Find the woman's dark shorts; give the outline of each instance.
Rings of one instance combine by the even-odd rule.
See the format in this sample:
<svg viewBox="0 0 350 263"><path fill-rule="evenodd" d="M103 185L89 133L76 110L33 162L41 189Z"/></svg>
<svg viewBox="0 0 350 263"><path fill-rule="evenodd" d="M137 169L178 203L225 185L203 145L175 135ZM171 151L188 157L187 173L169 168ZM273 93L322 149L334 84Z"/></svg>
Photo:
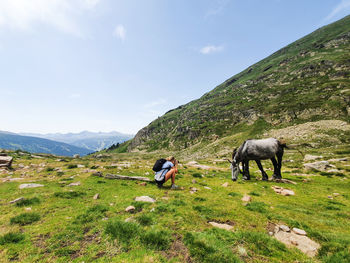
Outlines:
<svg viewBox="0 0 350 263"><path fill-rule="evenodd" d="M162 186L165 182L165 176L164 179L160 181L156 180L155 181L158 187L162 187Z"/></svg>

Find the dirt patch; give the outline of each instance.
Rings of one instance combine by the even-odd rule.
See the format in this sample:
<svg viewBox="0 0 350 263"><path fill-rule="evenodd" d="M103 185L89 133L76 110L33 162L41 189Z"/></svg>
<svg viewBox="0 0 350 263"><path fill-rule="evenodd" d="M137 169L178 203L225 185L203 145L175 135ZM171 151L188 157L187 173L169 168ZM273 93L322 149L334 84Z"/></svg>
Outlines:
<svg viewBox="0 0 350 263"><path fill-rule="evenodd" d="M186 247L182 241L182 239L180 236L176 236L174 241L171 245L171 246L167 251L163 251L161 254L169 260L177 257L181 259L183 263L184 262L191 263L193 262L190 256L190 254L187 247Z"/></svg>

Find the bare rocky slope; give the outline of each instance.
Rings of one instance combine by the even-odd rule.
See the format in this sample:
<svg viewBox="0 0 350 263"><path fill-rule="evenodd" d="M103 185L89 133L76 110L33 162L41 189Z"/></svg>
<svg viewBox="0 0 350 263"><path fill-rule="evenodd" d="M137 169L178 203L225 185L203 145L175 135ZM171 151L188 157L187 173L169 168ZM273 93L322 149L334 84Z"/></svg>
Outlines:
<svg viewBox="0 0 350 263"><path fill-rule="evenodd" d="M280 129L294 125L322 120L340 120L348 124L350 113L350 15L338 21L323 27L287 46L229 79L198 99L170 111L140 130L128 146L128 151L143 150L151 151L161 149L185 149L199 144L208 144L236 134L241 134L241 138L258 137L272 129ZM349 131L340 132L343 136L335 128L333 135L337 142L348 142ZM333 131L328 131L330 137Z"/></svg>

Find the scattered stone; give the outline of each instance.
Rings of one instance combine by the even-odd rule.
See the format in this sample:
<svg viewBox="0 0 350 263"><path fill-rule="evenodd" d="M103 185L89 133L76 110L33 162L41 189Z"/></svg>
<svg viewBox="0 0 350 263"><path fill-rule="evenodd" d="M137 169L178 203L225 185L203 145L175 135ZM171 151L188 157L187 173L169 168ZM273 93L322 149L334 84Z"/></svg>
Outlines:
<svg viewBox="0 0 350 263"><path fill-rule="evenodd" d="M141 186L146 186L148 184L146 182L142 182L138 184Z"/></svg>
<svg viewBox="0 0 350 263"><path fill-rule="evenodd" d="M278 194L280 194L286 196L295 195L294 191L290 190L291 189L286 189L282 187L278 186L272 186L271 188Z"/></svg>
<svg viewBox="0 0 350 263"><path fill-rule="evenodd" d="M80 155L79 154L75 154L74 153L73 158L80 158Z"/></svg>
<svg viewBox="0 0 350 263"><path fill-rule="evenodd" d="M92 174L92 176L94 176L103 177L103 173L99 171Z"/></svg>
<svg viewBox="0 0 350 263"><path fill-rule="evenodd" d="M192 181L193 184L196 184L197 182L194 178Z"/></svg>
<svg viewBox="0 0 350 263"><path fill-rule="evenodd" d="M337 169L330 169L325 172L332 173L339 173L341 172Z"/></svg>
<svg viewBox="0 0 350 263"><path fill-rule="evenodd" d="M300 233L304 234L304 232L305 232L305 235L296 234L294 231L294 227L292 232L286 232L282 230L281 229L278 225L275 229L274 233L273 233L275 238L289 247L296 247L308 256L313 257L317 254L318 250L321 246L317 243L306 236L306 232L304 231L300 229L299 229L298 233Z"/></svg>
<svg viewBox="0 0 350 263"><path fill-rule="evenodd" d="M130 212L131 213L135 211L135 207L133 206L128 206L125 210L126 212Z"/></svg>
<svg viewBox="0 0 350 263"><path fill-rule="evenodd" d="M145 175L149 175L151 173L147 172L146 171Z"/></svg>
<svg viewBox="0 0 350 263"><path fill-rule="evenodd" d="M85 165L78 164L77 167L78 168L85 168Z"/></svg>
<svg viewBox="0 0 350 263"><path fill-rule="evenodd" d="M99 193L98 193L94 195L93 199L96 200L100 198L100 197Z"/></svg>
<svg viewBox="0 0 350 263"><path fill-rule="evenodd" d="M324 172L332 168L337 168L333 165L332 165L327 161L317 161L319 162L309 163L304 164L304 167L308 170L314 170Z"/></svg>
<svg viewBox="0 0 350 263"><path fill-rule="evenodd" d="M279 225L279 229L285 232L290 232L290 228L288 226L284 225Z"/></svg>
<svg viewBox="0 0 350 263"><path fill-rule="evenodd" d="M26 206L25 211L31 211L33 209L31 207L27 207Z"/></svg>
<svg viewBox="0 0 350 263"><path fill-rule="evenodd" d="M135 201L142 202L148 202L152 203L156 202L156 200L148 196L139 196L141 197L137 197L136 196Z"/></svg>
<svg viewBox="0 0 350 263"><path fill-rule="evenodd" d="M198 189L194 187L190 187L190 193L193 194L198 191Z"/></svg>
<svg viewBox="0 0 350 263"><path fill-rule="evenodd" d="M244 257L248 256L247 252L245 248L241 246L239 246L238 245L237 250L240 256Z"/></svg>
<svg viewBox="0 0 350 263"><path fill-rule="evenodd" d="M211 188L207 186L204 186L205 189L210 190L211 190Z"/></svg>
<svg viewBox="0 0 350 263"><path fill-rule="evenodd" d="M79 181L77 182L71 183L66 186L80 186L81 184Z"/></svg>
<svg viewBox="0 0 350 263"><path fill-rule="evenodd" d="M233 229L233 226L226 224L214 222L207 222L210 224L215 227L223 229L230 231Z"/></svg>
<svg viewBox="0 0 350 263"><path fill-rule="evenodd" d="M348 158L339 158L337 159L329 159L328 162L340 162L347 161L350 159Z"/></svg>
<svg viewBox="0 0 350 263"><path fill-rule="evenodd" d="M292 230L295 234L299 235L306 236L307 232L306 234L306 231L303 230L298 228L293 228Z"/></svg>
<svg viewBox="0 0 350 263"><path fill-rule="evenodd" d="M297 183L288 179L274 179L272 180L278 183L283 183L296 185Z"/></svg>
<svg viewBox="0 0 350 263"><path fill-rule="evenodd" d="M9 202L11 204L16 203L22 200L24 200L24 197L20 197L16 199Z"/></svg>
<svg viewBox="0 0 350 263"><path fill-rule="evenodd" d="M340 194L338 193L333 193L333 196L340 196Z"/></svg>
<svg viewBox="0 0 350 263"><path fill-rule="evenodd" d="M222 187L228 187L229 183L228 182L224 182L226 183L222 184Z"/></svg>
<svg viewBox="0 0 350 263"><path fill-rule="evenodd" d="M21 184L19 187L19 189L31 188L42 187L45 185L33 183L28 183L30 184Z"/></svg>
<svg viewBox="0 0 350 263"><path fill-rule="evenodd" d="M251 197L251 196L245 194L242 198L241 200L244 202L250 202L252 198Z"/></svg>
<svg viewBox="0 0 350 263"><path fill-rule="evenodd" d="M13 157L9 156L0 156L0 167L4 167L7 168L11 167L13 159Z"/></svg>
<svg viewBox="0 0 350 263"><path fill-rule="evenodd" d="M304 156L304 162L312 161L314 160L323 158L323 156L318 156L307 154Z"/></svg>
<svg viewBox="0 0 350 263"><path fill-rule="evenodd" d="M4 182L8 182L17 181L25 179L26 178L12 178L9 176L1 180Z"/></svg>

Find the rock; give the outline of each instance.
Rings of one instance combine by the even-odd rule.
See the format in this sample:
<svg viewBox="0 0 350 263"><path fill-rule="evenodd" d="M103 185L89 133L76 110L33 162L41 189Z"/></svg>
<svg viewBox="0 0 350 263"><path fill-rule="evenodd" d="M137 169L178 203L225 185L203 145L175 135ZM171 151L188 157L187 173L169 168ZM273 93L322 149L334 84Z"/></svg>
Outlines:
<svg viewBox="0 0 350 263"><path fill-rule="evenodd" d="M71 183L66 186L80 186L81 184L79 181L77 182Z"/></svg>
<svg viewBox="0 0 350 263"><path fill-rule="evenodd" d="M219 223L215 222L207 222L210 224L215 227L223 229L230 231L233 229L233 226L226 224Z"/></svg>
<svg viewBox="0 0 350 263"><path fill-rule="evenodd" d="M0 156L0 167L4 167L7 168L11 167L13 159L13 157L9 156Z"/></svg>
<svg viewBox="0 0 350 263"><path fill-rule="evenodd" d="M211 190L211 188L207 186L204 186L205 189L210 190Z"/></svg>
<svg viewBox="0 0 350 263"><path fill-rule="evenodd" d="M131 213L135 211L135 207L133 206L128 206L125 210L126 212L130 212Z"/></svg>
<svg viewBox="0 0 350 263"><path fill-rule="evenodd" d="M149 175L151 173L147 172L146 171L145 175Z"/></svg>
<svg viewBox="0 0 350 263"><path fill-rule="evenodd" d="M297 183L288 179L274 179L272 180L278 183L281 183L292 184L296 185Z"/></svg>
<svg viewBox="0 0 350 263"><path fill-rule="evenodd" d="M226 183L222 184L222 187L227 187L229 185L228 182L224 182Z"/></svg>
<svg viewBox="0 0 350 263"><path fill-rule="evenodd" d="M199 163L195 161L191 161L186 164L188 165L196 165Z"/></svg>
<svg viewBox="0 0 350 263"><path fill-rule="evenodd" d="M240 256L244 257L248 256L247 252L245 248L241 246L239 246L238 245L237 250Z"/></svg>
<svg viewBox="0 0 350 263"><path fill-rule="evenodd" d="M156 200L148 196L139 196L141 197L137 197L136 196L135 201L142 202L148 202L152 203L156 202Z"/></svg>
<svg viewBox="0 0 350 263"><path fill-rule="evenodd" d="M340 196L340 194L338 193L333 193L333 196Z"/></svg>
<svg viewBox="0 0 350 263"><path fill-rule="evenodd" d="M19 187L19 189L31 188L42 187L45 185L33 183L28 183L30 184L21 184Z"/></svg>
<svg viewBox="0 0 350 263"><path fill-rule="evenodd" d="M80 158L80 155L79 154L75 154L74 153L73 158Z"/></svg>
<svg viewBox="0 0 350 263"><path fill-rule="evenodd" d="M85 168L85 165L78 164L77 167L78 168Z"/></svg>
<svg viewBox="0 0 350 263"><path fill-rule="evenodd" d="M198 190L198 189L194 187L190 187L190 190L194 192L197 192Z"/></svg>
<svg viewBox="0 0 350 263"><path fill-rule="evenodd" d="M328 163L330 162L326 161L318 161L320 162L308 163L304 164L304 167L308 170L309 170L324 171L322 172L329 170L331 168L335 168L335 166Z"/></svg>
<svg viewBox="0 0 350 263"><path fill-rule="evenodd" d="M310 257L314 257L317 253L318 250L321 246L317 243L306 236L295 234L294 232L290 232L278 231L273 234L275 238L289 247L296 247L308 256Z"/></svg>
<svg viewBox="0 0 350 263"><path fill-rule="evenodd" d="M332 173L339 173L341 172L337 169L330 169L325 172Z"/></svg>
<svg viewBox="0 0 350 263"><path fill-rule="evenodd" d="M103 177L103 173L98 171L98 172L93 173L92 176L94 176Z"/></svg>
<svg viewBox="0 0 350 263"><path fill-rule="evenodd" d="M142 182L138 184L141 186L146 186L148 184L146 182Z"/></svg>
<svg viewBox="0 0 350 263"><path fill-rule="evenodd" d="M288 226L284 225L279 225L279 229L285 232L290 232L290 228Z"/></svg>
<svg viewBox="0 0 350 263"><path fill-rule="evenodd" d="M24 197L20 197L16 199L9 202L11 204L16 203L22 200L24 200Z"/></svg>
<svg viewBox="0 0 350 263"><path fill-rule="evenodd" d="M307 154L304 156L304 162L312 161L314 160L323 158L323 156L318 156Z"/></svg>
<svg viewBox="0 0 350 263"><path fill-rule="evenodd" d="M244 202L250 202L252 198L250 198L252 197L248 195L244 195L241 200Z"/></svg>
<svg viewBox="0 0 350 263"><path fill-rule="evenodd" d="M295 195L294 191L293 191L289 189L284 189L283 187L277 186L272 186L271 188L276 192L274 193L280 194L286 196Z"/></svg>
<svg viewBox="0 0 350 263"><path fill-rule="evenodd" d="M98 193L94 195L93 199L96 200L100 198L100 197L99 193Z"/></svg>
<svg viewBox="0 0 350 263"><path fill-rule="evenodd" d="M196 184L197 182L194 178L192 181L193 184Z"/></svg>
<svg viewBox="0 0 350 263"><path fill-rule="evenodd" d="M329 159L328 162L340 162L347 161L350 159L348 158L339 158L337 159Z"/></svg>
<svg viewBox="0 0 350 263"><path fill-rule="evenodd" d="M293 228L292 230L295 234L305 236L308 234L303 230L298 228Z"/></svg>
<svg viewBox="0 0 350 263"><path fill-rule="evenodd" d="M30 207L26 207L25 210L27 211L31 211L33 209Z"/></svg>

